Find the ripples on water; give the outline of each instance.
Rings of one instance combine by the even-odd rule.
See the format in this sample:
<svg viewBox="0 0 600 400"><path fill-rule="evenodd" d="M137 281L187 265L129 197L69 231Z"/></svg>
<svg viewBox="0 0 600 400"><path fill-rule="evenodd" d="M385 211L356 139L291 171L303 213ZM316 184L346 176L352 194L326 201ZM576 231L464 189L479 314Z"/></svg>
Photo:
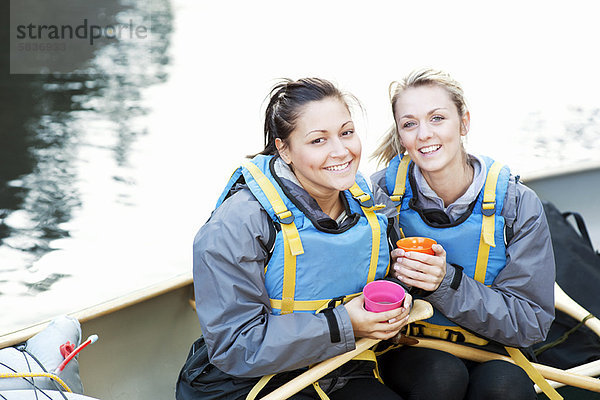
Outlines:
<svg viewBox="0 0 600 400"><path fill-rule="evenodd" d="M529 114L526 118L522 127L523 137L523 149L532 150L533 154L524 155L531 158L538 164L540 170L546 167L568 164L574 161L597 160L600 149L600 108L592 107L570 107L560 114L552 116L540 111Z"/></svg>
<svg viewBox="0 0 600 400"><path fill-rule="evenodd" d="M165 68L169 61L167 54L172 18L169 1L153 0L149 9L147 0L132 1L124 5L120 1L110 0L103 3L104 12L112 24L133 19L152 26L152 40L149 48L132 42L113 43L97 48L97 52L74 74L50 75L9 75L3 70L0 95L3 128L1 134L0 163L0 296L32 296L52 288L55 283L70 274L37 270L36 261L56 249L54 244L71 237L69 221L82 210L86 191L95 190L93 179L81 173L90 162L97 164L101 174L110 176L114 185L105 188L120 206L135 207L136 199L132 189L135 185L135 174L129 166L136 142L146 131L142 118L147 112L141 101L141 90L167 80ZM141 7L152 10L146 16L138 12Z"/></svg>

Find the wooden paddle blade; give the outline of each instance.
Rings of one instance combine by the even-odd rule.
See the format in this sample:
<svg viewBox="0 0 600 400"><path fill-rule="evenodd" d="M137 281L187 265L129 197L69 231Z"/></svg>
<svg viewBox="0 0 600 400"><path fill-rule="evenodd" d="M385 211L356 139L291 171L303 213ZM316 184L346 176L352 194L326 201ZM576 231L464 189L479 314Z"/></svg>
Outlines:
<svg viewBox="0 0 600 400"><path fill-rule="evenodd" d="M556 282L554 287L555 291L555 308L569 315L578 321L582 321L591 314L591 313L584 308L564 292ZM600 337L600 320L596 317L592 317L586 320L585 325Z"/></svg>
<svg viewBox="0 0 600 400"><path fill-rule="evenodd" d="M431 304L424 300L418 299L413 301L413 305L411 311L409 315L408 323L412 323L421 320L429 318L433 315L433 308Z"/></svg>

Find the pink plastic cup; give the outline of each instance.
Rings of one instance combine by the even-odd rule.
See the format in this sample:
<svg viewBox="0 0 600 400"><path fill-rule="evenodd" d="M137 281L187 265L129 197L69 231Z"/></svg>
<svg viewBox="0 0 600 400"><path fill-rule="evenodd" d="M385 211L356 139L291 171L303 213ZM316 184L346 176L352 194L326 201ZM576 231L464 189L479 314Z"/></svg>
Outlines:
<svg viewBox="0 0 600 400"><path fill-rule="evenodd" d="M390 281L382 280L379 280L368 283L363 290L365 305L365 310L373 312L382 312L398 308L402 306L405 295L405 291L402 286Z"/></svg>

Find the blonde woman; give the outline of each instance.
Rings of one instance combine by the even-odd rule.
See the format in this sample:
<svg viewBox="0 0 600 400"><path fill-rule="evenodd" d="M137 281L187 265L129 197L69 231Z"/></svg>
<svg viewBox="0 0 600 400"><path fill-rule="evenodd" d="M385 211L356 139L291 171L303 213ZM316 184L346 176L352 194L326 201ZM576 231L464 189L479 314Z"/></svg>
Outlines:
<svg viewBox="0 0 600 400"><path fill-rule="evenodd" d="M388 166L372 176L375 191L384 193L399 212L396 229L398 236L425 236L435 239L434 256L396 249L392 252L393 274L416 294L425 297L435 308L434 318L411 328L411 334L441 338L504 353L503 346L525 348L544 340L554 317L553 289L555 268L549 232L542 205L536 194L511 174L508 167L487 157L466 153L462 142L470 127L470 116L460 84L444 72L428 69L411 72L405 79L390 86L394 123L374 155ZM508 362L494 361L479 364L462 360L453 364L452 371L442 367L440 374L430 373L441 363L447 365L451 356L445 353L417 348L404 348L386 353L382 363L384 382L408 399L415 390L424 391L414 398L427 398L427 388L446 384L453 388L448 398L483 399L536 399L533 384L522 369ZM399 366L408 362L411 367L405 370Z"/></svg>

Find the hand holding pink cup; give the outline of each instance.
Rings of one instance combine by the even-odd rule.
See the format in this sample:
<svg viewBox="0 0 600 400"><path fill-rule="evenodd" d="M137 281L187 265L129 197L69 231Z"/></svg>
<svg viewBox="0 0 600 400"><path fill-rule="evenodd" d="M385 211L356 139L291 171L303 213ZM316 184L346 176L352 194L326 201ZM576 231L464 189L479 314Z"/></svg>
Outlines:
<svg viewBox="0 0 600 400"><path fill-rule="evenodd" d="M379 280L368 283L363 290L365 305L365 310L373 312L382 312L402 307L405 296L405 291L402 286L393 282L385 280Z"/></svg>

